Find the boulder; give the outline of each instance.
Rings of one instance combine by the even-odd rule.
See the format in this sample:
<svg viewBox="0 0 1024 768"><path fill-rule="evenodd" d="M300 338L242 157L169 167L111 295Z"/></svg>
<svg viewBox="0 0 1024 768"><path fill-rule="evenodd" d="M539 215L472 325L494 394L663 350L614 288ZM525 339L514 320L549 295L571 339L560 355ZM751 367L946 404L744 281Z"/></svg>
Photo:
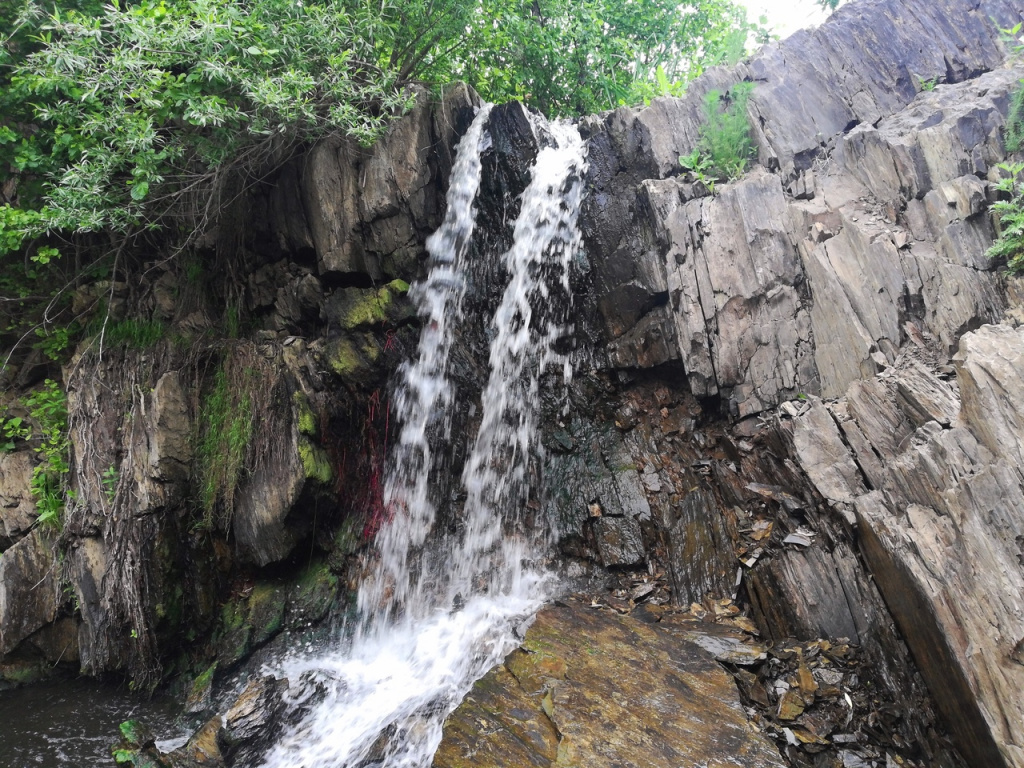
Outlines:
<svg viewBox="0 0 1024 768"><path fill-rule="evenodd" d="M517 649L475 685L458 709L445 722L443 739L432 764L437 768L586 765L598 768L628 765L640 768L661 768L672 765L744 766L766 768L786 766L774 745L747 720L732 679L705 650L666 629L609 611L599 611L572 601L542 610Z"/></svg>
<svg viewBox="0 0 1024 768"><path fill-rule="evenodd" d="M35 520L35 503L30 490L31 477L36 462L34 453L28 450L0 454L0 551L4 550L27 533Z"/></svg>
<svg viewBox="0 0 1024 768"><path fill-rule="evenodd" d="M37 529L4 552L0 560L0 657L11 652L24 640L56 618L58 608L57 565L52 549L41 530Z"/></svg>

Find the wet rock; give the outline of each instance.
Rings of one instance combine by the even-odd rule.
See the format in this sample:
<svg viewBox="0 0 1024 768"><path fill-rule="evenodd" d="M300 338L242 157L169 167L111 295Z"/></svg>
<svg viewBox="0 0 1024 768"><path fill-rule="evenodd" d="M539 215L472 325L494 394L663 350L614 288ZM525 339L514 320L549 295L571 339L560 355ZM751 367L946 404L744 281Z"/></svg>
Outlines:
<svg viewBox="0 0 1024 768"><path fill-rule="evenodd" d="M672 575L676 602L685 605L709 595L724 595L732 592L736 569L731 542L716 500L705 489L696 489L685 495L679 503L673 506L671 516L675 518L667 527L668 553L667 562Z"/></svg>
<svg viewBox="0 0 1024 768"><path fill-rule="evenodd" d="M40 653L49 665L51 670L59 665L77 665L80 660L79 641L80 621L75 618L65 616L43 627L28 638L27 642Z"/></svg>
<svg viewBox="0 0 1024 768"><path fill-rule="evenodd" d="M660 625L672 632L699 646L723 663L745 667L759 664L768 658L767 646L761 643L751 641L751 636L730 625L672 621L671 616L661 620Z"/></svg>
<svg viewBox="0 0 1024 768"><path fill-rule="evenodd" d="M443 768L521 765L660 766L707 762L763 768L785 765L772 745L752 728L737 700L733 681L704 651L652 625L571 602L541 611L520 648L476 684L463 703L446 721L445 734L433 764Z"/></svg>
<svg viewBox="0 0 1024 768"><path fill-rule="evenodd" d="M545 471L550 492L545 500L550 518L557 521L561 538L585 535L585 529L591 525L603 550L600 556L609 558L606 564L615 565L635 564L643 559L643 549L640 540L640 523L651 518L651 510L639 473L621 436L612 424L592 422L583 417L575 418L563 433L564 446L561 451L548 453Z"/></svg>
<svg viewBox="0 0 1024 768"><path fill-rule="evenodd" d="M184 712L188 714L195 714L208 711L212 704L212 688L217 666L215 662L199 675L194 680L187 694L184 706Z"/></svg>
<svg viewBox="0 0 1024 768"><path fill-rule="evenodd" d="M594 520L593 527L601 562L605 567L626 566L634 566L644 561L646 555L641 536L639 523L634 518L620 517L602 517Z"/></svg>
<svg viewBox="0 0 1024 768"><path fill-rule="evenodd" d="M223 716L223 729L219 736L226 763L230 766L257 765L266 751L276 742L281 715L285 707L283 697L288 685L288 680L265 676L251 681Z"/></svg>

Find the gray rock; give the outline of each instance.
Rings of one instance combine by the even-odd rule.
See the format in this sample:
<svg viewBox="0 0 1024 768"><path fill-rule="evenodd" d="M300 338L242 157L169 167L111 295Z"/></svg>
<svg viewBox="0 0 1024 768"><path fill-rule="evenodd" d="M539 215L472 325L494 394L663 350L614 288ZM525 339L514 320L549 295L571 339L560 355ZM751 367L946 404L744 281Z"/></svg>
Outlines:
<svg viewBox="0 0 1024 768"><path fill-rule="evenodd" d="M960 0L944 0L925 9L888 1L844 12L823 27L767 49L734 70L716 70L698 81L684 100L660 99L644 110L619 110L591 128L591 172L596 198L583 213L610 366L645 369L681 360L692 391L699 396L725 395L739 417L753 415L801 393L840 397L850 384L892 364L907 335L904 324L911 318L950 351L966 329L997 320L1007 304L985 253L993 238L986 176L1004 155L1000 136L1009 95L1024 70L995 68L1002 55L995 27ZM696 141L702 95L742 78L747 73L757 81L750 107L764 167L733 184L719 186L714 197L697 196L694 186L668 176ZM917 94L924 71L949 84ZM936 44L926 52L911 41L910 34L927 34ZM989 9L999 17L1021 12L1012 2ZM897 68L883 74L872 69L884 62ZM860 46L864 39L878 46L868 54ZM855 47L847 34L862 35Z"/></svg>
<svg viewBox="0 0 1024 768"><path fill-rule="evenodd" d="M0 560L0 656L11 652L23 641L42 627L52 622L56 617L58 607L56 561L51 548L46 541L42 532L38 529L4 552Z"/></svg>
<svg viewBox="0 0 1024 768"><path fill-rule="evenodd" d="M646 554L642 540L640 526L635 519L628 517L601 517L593 521L593 527L601 562L605 567L626 566L634 566L645 562Z"/></svg>
<svg viewBox="0 0 1024 768"><path fill-rule="evenodd" d="M35 463L35 456L33 452L27 450L0 454L0 552L10 546L29 530L35 519L35 503L30 491L30 482Z"/></svg>
<svg viewBox="0 0 1024 768"><path fill-rule="evenodd" d="M1024 479L1020 472L1024 432L1024 332L1004 326L986 326L963 337L956 362L962 404L957 392L917 361L900 364L892 388L865 381L851 387L846 401L831 406L860 437L849 448L838 439L827 409L819 405L797 418L793 436L797 458L820 492L835 505L854 503L864 558L962 752L985 765L1024 766L1022 742L1024 668L1011 658L1024 633L1022 549L1024 533ZM874 467L860 463L875 490L868 491L854 458L871 451L880 459Z"/></svg>

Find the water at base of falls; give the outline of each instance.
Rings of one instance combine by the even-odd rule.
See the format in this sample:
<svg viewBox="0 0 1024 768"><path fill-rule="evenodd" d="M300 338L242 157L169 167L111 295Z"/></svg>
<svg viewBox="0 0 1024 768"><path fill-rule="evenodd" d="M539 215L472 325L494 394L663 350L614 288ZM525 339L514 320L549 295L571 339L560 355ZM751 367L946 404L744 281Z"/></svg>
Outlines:
<svg viewBox="0 0 1024 768"><path fill-rule="evenodd" d="M433 497L436 473L445 471L444 455L453 441L451 413L457 406L447 372L453 336L463 322L481 322L463 317L466 265L475 224L474 202L480 184L481 152L489 146L486 127L490 107L483 107L459 146L442 227L427 241L431 272L412 292L424 323L417 355L403 368L396 400L401 426L385 489L385 503L392 516L377 538L378 561L359 594L360 618L344 648L319 658L290 659L278 671L294 683L291 692L296 709L317 702L265 758L265 768L418 768L429 765L441 739L442 723L476 680L513 650L521 627L553 592L554 580L539 564L551 542L543 527L521 524L531 461L537 458L541 375L555 369L567 380L572 370L552 346L568 330L549 313L550 305L570 302L568 270L581 241L576 225L585 168L585 144L574 127L531 118L541 146L514 230L512 248L500 257L509 281L490 328L489 375L481 397L480 427L470 446L461 479L466 498L457 535L434 531L439 503Z"/></svg>

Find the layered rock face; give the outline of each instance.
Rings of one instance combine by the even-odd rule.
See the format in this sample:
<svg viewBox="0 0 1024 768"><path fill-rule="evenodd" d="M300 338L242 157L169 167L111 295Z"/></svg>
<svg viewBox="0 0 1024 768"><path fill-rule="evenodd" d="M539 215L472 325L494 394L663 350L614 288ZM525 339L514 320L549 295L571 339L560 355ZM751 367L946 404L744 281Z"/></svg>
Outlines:
<svg viewBox="0 0 1024 768"><path fill-rule="evenodd" d="M228 189L231 202L192 254L173 257L126 253L127 279L84 287L72 297L79 320L104 330L83 339L65 370L29 364L7 376L28 385L44 374L64 381L71 448L70 496L59 533L40 530L29 482L36 460L32 441L0 460L0 686L32 677L60 662L95 675L121 671L145 686L155 684L172 661L198 673L217 661L221 673L284 630L306 625L326 615L347 572L349 556L371 535L385 442L388 376L414 341L407 281L416 278L426 236L438 226L455 145L480 100L465 87L455 85L436 101L422 93L416 106L372 149L335 139L308 149L244 195ZM202 468L226 461L228 432L241 429L247 434L224 484ZM118 340L117 332L141 326L157 330L153 343ZM27 415L13 397L11 414Z"/></svg>
<svg viewBox="0 0 1024 768"><path fill-rule="evenodd" d="M738 593L769 638L846 637L863 646L888 694L908 712L925 712L923 681L967 765L1020 765L1020 531L1024 518L1017 450L1018 333L1000 323L1015 294L985 254L996 232L989 208L1005 154L1001 137L1008 101L1024 70L1005 61L998 30L1021 20L1020 3L900 3L879 1L848 5L821 28L771 46L735 69L714 71L693 84L687 97L588 119L592 189L583 217L592 284L596 372L572 422L550 442L552 475L582 478L578 485L557 483L550 497L562 526L562 552L617 568L664 568L678 603ZM756 83L748 106L760 163L741 180L714 189L682 172L677 159L697 146L704 94L746 79ZM926 743L931 725L909 714L900 737ZM958 758L931 753L935 765Z"/></svg>
<svg viewBox="0 0 1024 768"><path fill-rule="evenodd" d="M1024 635L1022 551L1024 516L1021 464L1024 369L1024 332L1001 325L985 327L962 338L956 361L956 380L944 381L918 362L910 362L885 376L852 385L844 397L830 404L816 403L792 422L796 456L817 487L839 514L855 514L859 541L868 566L942 711L968 754L978 765L1022 765L1024 665L1021 661L1021 639Z"/></svg>
<svg viewBox="0 0 1024 768"><path fill-rule="evenodd" d="M581 120L590 143L588 192L582 217L587 275L575 275L579 370L569 404L545 403L544 488L533 501L555 521L562 560L645 588L615 589L601 604L623 614L646 601L689 605L729 597L766 643L836 637L860 647L872 688L835 690L868 701L864 731L841 733L837 724L793 711L772 733L790 765L816 766L903 759L934 766L1022 766L1024 639L1021 607L1024 528L1022 337L1010 324L995 326L1023 292L984 256L996 231L990 211L1008 102L1024 68L1007 62L999 31L1020 21L1024 4L1014 0L855 0L817 31L800 33L733 68L714 70L691 85L688 96ZM107 286L122 305L140 306L176 329L221 333L213 314L242 306L252 328L199 359L164 348L80 356L65 378L71 397L76 502L62 545L77 609L59 588L49 541L32 526L28 451L0 458L0 652L18 658L77 659L92 673L123 669L147 675L186 642L207 682L280 633L326 616L372 523L387 426L386 376L410 351L417 328L404 290L420 269L424 238L438 223L452 146L473 110L474 95L462 89L405 117L375 150L325 142L279 172L272 183L229 211L207 247L237 288L230 296L188 282L185 269L154 265L140 286ZM505 763L511 749L527 764L700 761L680 749L688 731L708 727L706 712L680 712L647 691L624 693L608 669L622 663L662 677L643 684L681 699L703 690L734 752L723 765L774 765L779 760L747 726L721 671L651 611L646 626L610 613L559 607L544 613L507 663L493 672L452 719L438 765ZM257 374L267 418L254 468L235 489L233 515L196 530L194 452L214 369L228 359ZM713 189L682 172L678 159L697 145L706 93L753 81L749 112L759 163L745 178ZM500 244L537 145L520 105L494 110L480 213L480 237ZM495 264L480 264L467 301L479 309L493 302ZM484 328L459 344L457 380L473 378L473 356L486 348ZM609 698L601 729L645 712L607 744L583 728ZM756 694L776 719L791 699L780 685ZM595 668L585 637L609 640ZM515 742L500 748L480 739L492 730ZM873 758L853 751L873 739Z"/></svg>

